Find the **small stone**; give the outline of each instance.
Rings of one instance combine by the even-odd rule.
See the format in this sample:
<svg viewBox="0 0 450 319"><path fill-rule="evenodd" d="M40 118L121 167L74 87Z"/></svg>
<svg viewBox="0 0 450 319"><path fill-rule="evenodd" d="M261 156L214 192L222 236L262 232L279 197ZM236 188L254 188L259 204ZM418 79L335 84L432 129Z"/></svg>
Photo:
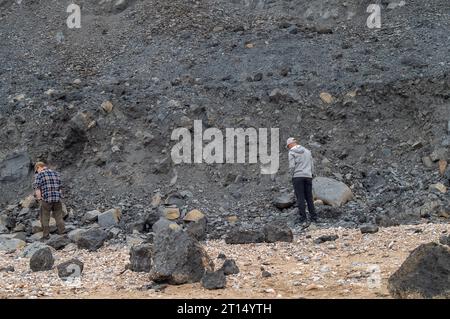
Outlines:
<svg viewBox="0 0 450 319"><path fill-rule="evenodd" d="M447 158L447 149L445 148L437 148L439 149L435 149L430 155L430 159L434 162L436 162L440 160L446 160Z"/></svg>
<svg viewBox="0 0 450 319"><path fill-rule="evenodd" d="M212 271L206 270L201 280L201 283L204 288L209 290L216 289L220 289L225 288L226 284L226 277L222 269L214 272Z"/></svg>
<svg viewBox="0 0 450 319"><path fill-rule="evenodd" d="M12 266L6 266L8 267L0 268L0 272L15 272L15 268Z"/></svg>
<svg viewBox="0 0 450 319"><path fill-rule="evenodd" d="M442 193L446 193L447 191L447 187L441 183L437 183L435 184L431 184L429 187L430 191L435 190L436 190Z"/></svg>
<svg viewBox="0 0 450 319"><path fill-rule="evenodd" d="M227 216L227 218L226 218L229 223L236 223L238 221L238 217L234 215L232 216Z"/></svg>
<svg viewBox="0 0 450 319"><path fill-rule="evenodd" d="M233 259L226 259L221 269L222 269L225 275L239 274L239 269L236 263Z"/></svg>
<svg viewBox="0 0 450 319"><path fill-rule="evenodd" d="M269 272L265 270L261 272L263 273L261 274L263 278L267 278L272 276L273 275Z"/></svg>
<svg viewBox="0 0 450 319"><path fill-rule="evenodd" d="M321 94L320 92L320 98L324 103L329 104L333 103L334 99L331 94L330 94L326 92L322 92Z"/></svg>
<svg viewBox="0 0 450 319"><path fill-rule="evenodd" d="M200 211L196 209L194 209L187 213L185 217L183 219L184 221L197 222L203 218L205 218L205 215Z"/></svg>
<svg viewBox="0 0 450 319"><path fill-rule="evenodd" d="M166 207L164 210L164 217L169 220L175 220L179 218L180 216L180 209L177 207Z"/></svg>
<svg viewBox="0 0 450 319"><path fill-rule="evenodd" d="M101 104L101 108L107 113L111 113L113 109L113 104L109 101L105 101Z"/></svg>
<svg viewBox="0 0 450 319"><path fill-rule="evenodd" d="M423 163L425 167L429 168L433 167L433 162L429 156L426 156L422 158L422 163Z"/></svg>
<svg viewBox="0 0 450 319"><path fill-rule="evenodd" d="M215 32L215 33L223 31L225 29L221 26L216 26L213 28L213 32Z"/></svg>
<svg viewBox="0 0 450 319"><path fill-rule="evenodd" d="M315 244L319 244L330 241L334 241L338 239L340 237L337 235L324 235L317 238L313 241Z"/></svg>
<svg viewBox="0 0 450 319"><path fill-rule="evenodd" d="M152 197L151 206L155 208L161 205L162 199L161 195L162 194L158 193L156 194Z"/></svg>
<svg viewBox="0 0 450 319"><path fill-rule="evenodd" d="M312 283L312 284L307 285L305 288L306 291L317 290L324 288L322 287L324 286L320 285Z"/></svg>
<svg viewBox="0 0 450 319"><path fill-rule="evenodd" d="M441 176L444 176L445 173L448 165L448 162L445 160L439 160L439 172Z"/></svg>
<svg viewBox="0 0 450 319"><path fill-rule="evenodd" d="M69 244L70 244L70 241L68 237L66 236L56 235L52 235L50 239L46 242L47 245L54 248L56 250L60 250L62 249Z"/></svg>
<svg viewBox="0 0 450 319"><path fill-rule="evenodd" d="M371 224L367 224L360 227L360 229L361 233L364 234L368 233L372 234L378 232L379 229L377 225Z"/></svg>

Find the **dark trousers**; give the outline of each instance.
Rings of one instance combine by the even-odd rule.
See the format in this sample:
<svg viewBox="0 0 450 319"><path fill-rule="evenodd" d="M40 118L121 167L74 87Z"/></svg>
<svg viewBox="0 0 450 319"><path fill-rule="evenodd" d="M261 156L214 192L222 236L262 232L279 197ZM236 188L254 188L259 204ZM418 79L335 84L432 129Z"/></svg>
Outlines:
<svg viewBox="0 0 450 319"><path fill-rule="evenodd" d="M40 218L41 224L43 231L43 238L49 237L50 229L49 224L51 213L52 213L55 220L58 231L60 235L64 234L65 226L63 216L63 208L61 202L52 203L48 203L42 200L40 210Z"/></svg>
<svg viewBox="0 0 450 319"><path fill-rule="evenodd" d="M300 177L294 177L292 180L295 193L297 200L297 205L300 216L300 221L306 221L305 203L305 199L307 204L309 213L311 220L316 220L317 216L316 215L313 199L312 188L312 178Z"/></svg>

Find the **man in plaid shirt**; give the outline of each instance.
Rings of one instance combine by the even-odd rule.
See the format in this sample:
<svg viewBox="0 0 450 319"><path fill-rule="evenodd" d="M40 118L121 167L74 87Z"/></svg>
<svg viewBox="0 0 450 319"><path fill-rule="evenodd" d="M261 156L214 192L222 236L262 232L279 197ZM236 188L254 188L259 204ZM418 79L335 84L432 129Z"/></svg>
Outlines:
<svg viewBox="0 0 450 319"><path fill-rule="evenodd" d="M60 235L64 234L65 228L63 217L63 209L61 200L62 198L62 184L59 172L48 169L43 161L35 164L35 180L33 184L36 198L40 201L40 219L43 232L43 239L49 239L49 229L50 216L52 212Z"/></svg>

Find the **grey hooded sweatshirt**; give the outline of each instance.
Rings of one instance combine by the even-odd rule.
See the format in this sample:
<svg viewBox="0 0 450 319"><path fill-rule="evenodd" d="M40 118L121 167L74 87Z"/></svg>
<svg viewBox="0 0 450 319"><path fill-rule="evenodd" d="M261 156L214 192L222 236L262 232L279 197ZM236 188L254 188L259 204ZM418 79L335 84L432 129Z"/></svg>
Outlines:
<svg viewBox="0 0 450 319"><path fill-rule="evenodd" d="M302 146L298 145L293 147L289 151L289 169L291 174L293 178L296 177L303 177L312 178L314 172L314 168L313 159L310 151Z"/></svg>

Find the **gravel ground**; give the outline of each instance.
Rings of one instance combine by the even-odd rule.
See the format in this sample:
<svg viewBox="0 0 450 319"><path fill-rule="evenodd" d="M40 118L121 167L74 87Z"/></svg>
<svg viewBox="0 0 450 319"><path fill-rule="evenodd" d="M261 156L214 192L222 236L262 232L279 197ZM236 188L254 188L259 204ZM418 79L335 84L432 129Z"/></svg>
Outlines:
<svg viewBox="0 0 450 319"><path fill-rule="evenodd" d="M0 298L192 298L390 298L387 288L387 279L401 264L412 250L421 244L437 240L441 234L450 232L449 224L422 224L414 226L404 226L381 228L379 232L374 234L361 234L358 230L339 228L318 229L313 227L295 238L293 243L234 245L228 245L221 241L210 241L204 244L211 257L216 258L220 252L236 260L241 273L227 277L227 288L219 290L204 290L199 283L176 286L169 286L161 291L145 288L150 282L148 273L135 273L125 269L129 259L128 248L124 246L107 246L95 253L79 250L72 246L55 253L55 265L76 256L86 264L80 281L67 284L58 278L56 265L52 271L33 273L29 268L29 258L20 258L20 252L0 255L0 268L11 266L15 267L15 272L0 272ZM336 241L314 244L313 240L320 236L336 233L339 237ZM269 272L272 276L262 277L262 270ZM221 266L221 259L215 259L216 268Z"/></svg>

